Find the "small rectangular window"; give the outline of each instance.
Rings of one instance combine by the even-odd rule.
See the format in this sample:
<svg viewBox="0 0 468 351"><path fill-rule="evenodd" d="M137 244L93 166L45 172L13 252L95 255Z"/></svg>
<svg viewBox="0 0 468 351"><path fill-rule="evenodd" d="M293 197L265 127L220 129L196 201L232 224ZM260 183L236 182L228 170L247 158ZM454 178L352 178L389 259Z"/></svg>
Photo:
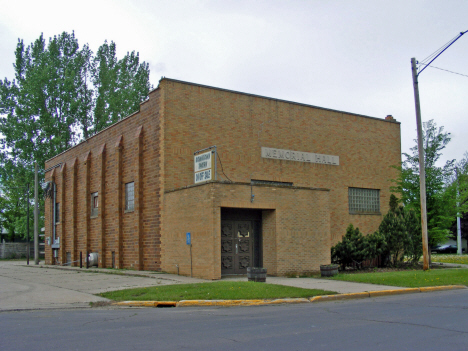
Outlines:
<svg viewBox="0 0 468 351"><path fill-rule="evenodd" d="M125 184L125 211L133 211L134 209L134 182L130 182Z"/></svg>
<svg viewBox="0 0 468 351"><path fill-rule="evenodd" d="M95 217L98 216L98 192L95 192L91 194L91 217Z"/></svg>
<svg viewBox="0 0 468 351"><path fill-rule="evenodd" d="M60 203L56 203L55 206L55 223L59 223L60 221Z"/></svg>
<svg viewBox="0 0 468 351"><path fill-rule="evenodd" d="M351 188L348 188L349 210L349 214L370 213L380 213L380 191L377 189Z"/></svg>

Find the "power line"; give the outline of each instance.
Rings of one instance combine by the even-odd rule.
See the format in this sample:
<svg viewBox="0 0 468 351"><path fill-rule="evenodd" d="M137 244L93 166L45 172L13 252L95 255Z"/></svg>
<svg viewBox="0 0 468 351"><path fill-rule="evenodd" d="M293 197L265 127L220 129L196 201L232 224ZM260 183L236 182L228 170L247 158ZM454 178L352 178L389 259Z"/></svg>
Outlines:
<svg viewBox="0 0 468 351"><path fill-rule="evenodd" d="M225 173L223 167L221 160L221 159L218 152L216 152L218 158L220 162L222 172L227 179L232 182L233 182Z"/></svg>
<svg viewBox="0 0 468 351"><path fill-rule="evenodd" d="M442 47L438 49L435 53L432 54L427 58L422 61L430 60L425 67L420 70L417 74L419 76L425 69L429 65L436 59L446 50L457 41L460 37L464 35L468 30L464 32L460 32L457 36Z"/></svg>
<svg viewBox="0 0 468 351"><path fill-rule="evenodd" d="M420 63L425 64L422 62L426 62L430 60L435 56L445 49L446 46L448 45L457 38L460 34L457 34L457 35L442 46L430 55L421 61Z"/></svg>
<svg viewBox="0 0 468 351"><path fill-rule="evenodd" d="M456 72L451 71L446 69L441 68L430 65L425 64L421 62L418 62L418 64L424 65L429 67L437 69L448 72L454 74L466 77L468 77L468 75L463 74Z"/></svg>

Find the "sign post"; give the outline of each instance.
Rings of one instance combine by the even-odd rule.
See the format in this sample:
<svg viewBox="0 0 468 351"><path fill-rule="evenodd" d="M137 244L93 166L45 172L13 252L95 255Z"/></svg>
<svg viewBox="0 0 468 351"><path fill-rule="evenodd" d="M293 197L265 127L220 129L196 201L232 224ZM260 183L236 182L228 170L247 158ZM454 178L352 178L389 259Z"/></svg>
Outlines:
<svg viewBox="0 0 468 351"><path fill-rule="evenodd" d="M191 234L192 233L188 232L186 234L186 246L187 244L190 248L190 258L191 274L191 278L192 276L192 249L191 238Z"/></svg>

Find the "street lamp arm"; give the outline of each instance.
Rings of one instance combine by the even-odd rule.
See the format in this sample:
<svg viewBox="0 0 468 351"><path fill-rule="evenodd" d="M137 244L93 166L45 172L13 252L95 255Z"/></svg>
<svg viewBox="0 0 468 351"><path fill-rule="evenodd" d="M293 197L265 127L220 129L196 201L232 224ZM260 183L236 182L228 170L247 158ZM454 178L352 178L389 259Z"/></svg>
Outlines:
<svg viewBox="0 0 468 351"><path fill-rule="evenodd" d="M436 59L445 51L455 42L462 36L466 33L468 32L468 30L464 32L460 32L460 33L456 38L446 45L444 49L436 56L427 64L425 66L418 74L417 72L417 76L419 76L424 70L426 68Z"/></svg>

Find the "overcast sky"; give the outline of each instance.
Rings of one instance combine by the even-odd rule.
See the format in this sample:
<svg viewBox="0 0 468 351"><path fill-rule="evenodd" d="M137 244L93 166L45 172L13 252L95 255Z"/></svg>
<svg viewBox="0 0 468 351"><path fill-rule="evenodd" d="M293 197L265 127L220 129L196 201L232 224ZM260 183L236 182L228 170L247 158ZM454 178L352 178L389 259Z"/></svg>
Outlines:
<svg viewBox="0 0 468 351"><path fill-rule="evenodd" d="M45 38L74 30L81 46L87 42L94 52L106 40L116 42L119 58L128 51L139 51L141 59L149 63L151 83L156 87L161 76L197 83L382 118L391 113L401 124L402 152L408 152L416 137L416 124L410 60L414 57L422 61L462 31L468 30L468 1L367 0L253 1L232 0L204 1L130 1L120 0L42 1L0 0L0 78L14 79L14 52L18 38L30 45L42 32ZM452 141L444 152L444 159L461 159L468 148L468 32L434 62L434 66L466 75L458 75L428 67L419 77L422 115L423 121L433 119L452 134Z"/></svg>

